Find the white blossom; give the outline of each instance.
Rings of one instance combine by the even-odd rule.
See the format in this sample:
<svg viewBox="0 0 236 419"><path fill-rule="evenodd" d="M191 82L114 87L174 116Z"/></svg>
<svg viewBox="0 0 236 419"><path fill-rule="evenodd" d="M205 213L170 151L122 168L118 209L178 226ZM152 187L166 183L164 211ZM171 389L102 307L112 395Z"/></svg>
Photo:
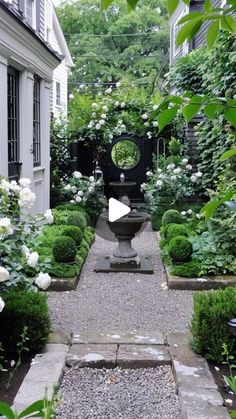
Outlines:
<svg viewBox="0 0 236 419"><path fill-rule="evenodd" d="M95 119L96 115L96 112L93 112L92 114L92 118L93 116Z"/></svg>
<svg viewBox="0 0 236 419"><path fill-rule="evenodd" d="M98 122L95 127L97 131L98 130L102 127L101 126Z"/></svg>
<svg viewBox="0 0 236 419"><path fill-rule="evenodd" d="M74 99L74 95L72 93L69 95L69 99L72 99L70 100Z"/></svg>
<svg viewBox="0 0 236 419"><path fill-rule="evenodd" d="M99 120L99 123L101 126L105 124L105 120L104 119L100 119L102 120Z"/></svg>
<svg viewBox="0 0 236 419"><path fill-rule="evenodd" d="M182 161L183 164L187 164L188 163L188 159L187 158L183 158Z"/></svg>
<svg viewBox="0 0 236 419"><path fill-rule="evenodd" d="M5 305L5 304L2 298L0 296L0 313L2 311Z"/></svg>
<svg viewBox="0 0 236 419"><path fill-rule="evenodd" d="M11 186L10 182L5 179L2 179L0 184L0 188L4 190L6 194L7 193L8 194L11 187Z"/></svg>
<svg viewBox="0 0 236 419"><path fill-rule="evenodd" d="M39 258L39 254L37 252L33 252L31 253L26 256L27 258L27 263L29 267L34 268L37 266Z"/></svg>
<svg viewBox="0 0 236 419"><path fill-rule="evenodd" d="M20 180L19 178L19 183L21 187L26 188L24 187L29 187L31 184L31 180L27 178L21 178Z"/></svg>
<svg viewBox="0 0 236 419"><path fill-rule="evenodd" d="M142 183L141 186L140 184L141 190L145 190L146 188L146 183Z"/></svg>
<svg viewBox="0 0 236 419"><path fill-rule="evenodd" d="M175 174L179 174L181 172L181 168L178 167L174 169L173 172Z"/></svg>
<svg viewBox="0 0 236 419"><path fill-rule="evenodd" d="M71 189L72 193L76 193L77 189L76 186L72 186Z"/></svg>
<svg viewBox="0 0 236 419"><path fill-rule="evenodd" d="M76 179L81 179L82 175L81 172L77 171L76 170L73 174L73 177Z"/></svg>
<svg viewBox="0 0 236 419"><path fill-rule="evenodd" d="M19 204L21 207L30 208L32 207L36 199L36 196L27 186L20 191L19 198Z"/></svg>
<svg viewBox="0 0 236 419"><path fill-rule="evenodd" d="M30 254L30 250L29 249L26 245L22 245L21 248L22 253L26 256Z"/></svg>
<svg viewBox="0 0 236 419"><path fill-rule="evenodd" d="M186 214L186 211L181 211L181 215L184 216L186 216L187 212Z"/></svg>
<svg viewBox="0 0 236 419"><path fill-rule="evenodd" d="M177 179L176 175L173 175L169 178L171 178L171 180L175 181Z"/></svg>
<svg viewBox="0 0 236 419"><path fill-rule="evenodd" d="M40 288L44 290L45 290L50 286L51 282L51 277L46 273L44 273L40 272L36 278L35 281L36 285Z"/></svg>
<svg viewBox="0 0 236 419"><path fill-rule="evenodd" d="M114 107L118 107L120 105L119 101L116 101L114 105L116 106Z"/></svg>
<svg viewBox="0 0 236 419"><path fill-rule="evenodd" d="M75 198L75 201L78 203L80 203L82 199L81 197L77 195Z"/></svg>
<svg viewBox="0 0 236 419"><path fill-rule="evenodd" d="M162 185L163 187L163 182L161 180L157 180L156 183L156 187L157 185L158 189L161 189Z"/></svg>
<svg viewBox="0 0 236 419"><path fill-rule="evenodd" d="M148 115L146 113L142 115L142 119L145 120L149 119L148 118Z"/></svg>
<svg viewBox="0 0 236 419"><path fill-rule="evenodd" d="M193 211L190 209L188 209L187 212L190 216L191 215Z"/></svg>
<svg viewBox="0 0 236 419"><path fill-rule="evenodd" d="M194 175L197 177L202 177L203 173L199 171Z"/></svg>
<svg viewBox="0 0 236 419"><path fill-rule="evenodd" d="M54 220L53 213L52 215L52 211L51 209L47 209L44 213L44 216L47 221L49 224L53 224Z"/></svg>
<svg viewBox="0 0 236 419"><path fill-rule="evenodd" d="M93 102L95 103L92 103L92 107L93 109L97 109L98 106L97 103Z"/></svg>
<svg viewBox="0 0 236 419"><path fill-rule="evenodd" d="M145 122L144 125L144 126L149 127L150 126L149 122Z"/></svg>
<svg viewBox="0 0 236 419"><path fill-rule="evenodd" d="M153 106L153 110L156 110L158 107L158 105L154 104Z"/></svg>
<svg viewBox="0 0 236 419"><path fill-rule="evenodd" d="M107 115L105 114L101 114L101 118L104 119L108 118L107 117Z"/></svg>
<svg viewBox="0 0 236 419"><path fill-rule="evenodd" d="M94 186L89 186L88 188L88 192L91 193L94 191Z"/></svg>
<svg viewBox="0 0 236 419"><path fill-rule="evenodd" d="M105 94L109 94L112 93L112 88L111 87L105 90Z"/></svg>
<svg viewBox="0 0 236 419"><path fill-rule="evenodd" d="M151 175L153 174L152 171L147 171L146 174L147 177L153 176Z"/></svg>
<svg viewBox="0 0 236 419"><path fill-rule="evenodd" d="M152 127L158 127L158 122L157 121L153 121L152 125L154 126Z"/></svg>
<svg viewBox="0 0 236 419"><path fill-rule="evenodd" d="M9 273L4 267L0 266L0 283L3 282L5 282L9 277Z"/></svg>
<svg viewBox="0 0 236 419"><path fill-rule="evenodd" d="M21 189L21 188L17 183L17 182L13 180L13 181L10 182L10 189L15 192L19 192Z"/></svg>
<svg viewBox="0 0 236 419"><path fill-rule="evenodd" d="M95 178L94 180L94 176L90 176L89 179L90 182L94 182Z"/></svg>
<svg viewBox="0 0 236 419"><path fill-rule="evenodd" d="M65 190L71 190L71 185L69 184L65 186L64 189Z"/></svg>
<svg viewBox="0 0 236 419"><path fill-rule="evenodd" d="M193 165L190 164L186 165L187 170L192 170L192 166Z"/></svg>
<svg viewBox="0 0 236 419"><path fill-rule="evenodd" d="M125 102L121 102L120 107L123 108L125 107Z"/></svg>
<svg viewBox="0 0 236 419"><path fill-rule="evenodd" d="M116 85L117 89L118 88L121 86L121 82L117 82Z"/></svg>
<svg viewBox="0 0 236 419"><path fill-rule="evenodd" d="M83 196L84 195L83 191L78 191L77 194L79 196Z"/></svg>
<svg viewBox="0 0 236 419"><path fill-rule="evenodd" d="M0 239L2 239L7 236L13 234L13 230L11 224L11 220L7 217L5 217L0 219Z"/></svg>
<svg viewBox="0 0 236 419"><path fill-rule="evenodd" d="M147 136L149 139L152 138L152 134L149 130L147 133Z"/></svg>
<svg viewBox="0 0 236 419"><path fill-rule="evenodd" d="M102 107L103 111L108 112L108 107L106 106L104 106Z"/></svg>
<svg viewBox="0 0 236 419"><path fill-rule="evenodd" d="M174 163L170 163L172 164L167 165L167 170L173 170L175 168L175 164Z"/></svg>
<svg viewBox="0 0 236 419"><path fill-rule="evenodd" d="M157 173L162 173L162 169L158 168L157 171Z"/></svg>
<svg viewBox="0 0 236 419"><path fill-rule="evenodd" d="M165 174L161 173L159 175L159 179L165 179Z"/></svg>
<svg viewBox="0 0 236 419"><path fill-rule="evenodd" d="M196 183L197 179L198 178L194 175L193 174L190 178L190 179L192 183Z"/></svg>

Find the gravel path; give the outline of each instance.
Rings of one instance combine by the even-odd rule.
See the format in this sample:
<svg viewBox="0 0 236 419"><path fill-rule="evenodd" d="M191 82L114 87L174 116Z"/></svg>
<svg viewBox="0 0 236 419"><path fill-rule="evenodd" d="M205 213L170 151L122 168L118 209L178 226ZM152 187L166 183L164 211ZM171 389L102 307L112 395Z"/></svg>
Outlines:
<svg viewBox="0 0 236 419"><path fill-rule="evenodd" d="M95 273L93 269L99 256L110 255L116 244L97 237L90 251L81 276L77 289L74 291L57 293L49 292L49 303L52 321L55 329L75 333L84 330L93 330L100 331L141 329L147 331L158 329L165 333L171 331L185 331L191 318L192 306L192 293L188 291L166 290L165 276L155 233L148 226L133 242L134 246L141 255L149 255L155 268L154 275L126 273Z"/></svg>
<svg viewBox="0 0 236 419"><path fill-rule="evenodd" d="M170 366L165 366L154 369L124 370L117 369L113 370L99 370L86 368L82 369L67 369L61 387L60 392L62 396L62 403L58 411L57 417L60 419L161 419L182 419L178 398L175 393L173 379Z"/></svg>

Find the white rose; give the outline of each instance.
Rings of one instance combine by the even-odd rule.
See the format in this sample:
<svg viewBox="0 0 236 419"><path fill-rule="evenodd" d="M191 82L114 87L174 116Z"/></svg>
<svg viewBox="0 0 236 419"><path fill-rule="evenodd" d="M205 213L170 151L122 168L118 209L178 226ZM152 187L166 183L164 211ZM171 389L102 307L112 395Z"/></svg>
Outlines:
<svg viewBox="0 0 236 419"><path fill-rule="evenodd" d="M96 124L95 128L97 129L95 130L99 130L101 127L101 126L98 122L98 124Z"/></svg>
<svg viewBox="0 0 236 419"><path fill-rule="evenodd" d="M91 128L94 126L94 122L92 121L90 121L87 127L90 129Z"/></svg>
<svg viewBox="0 0 236 419"><path fill-rule="evenodd" d="M152 138L152 134L149 130L149 132L147 132L147 135L149 139Z"/></svg>
<svg viewBox="0 0 236 419"><path fill-rule="evenodd" d="M103 108L102 109L106 112L108 112L108 107L107 106L103 106Z"/></svg>
<svg viewBox="0 0 236 419"><path fill-rule="evenodd" d="M125 103L126 102L121 102L120 106L122 107L120 108L124 108L126 106Z"/></svg>
<svg viewBox="0 0 236 419"><path fill-rule="evenodd" d="M54 220L53 213L52 215L52 211L53 210L49 209L45 211L44 216L45 218L49 224L53 224Z"/></svg>
<svg viewBox="0 0 236 419"><path fill-rule="evenodd" d="M5 282L9 277L9 273L4 267L0 266L0 283L3 282Z"/></svg>
<svg viewBox="0 0 236 419"><path fill-rule="evenodd" d="M96 117L96 112L93 112L92 115L92 117Z"/></svg>
<svg viewBox="0 0 236 419"><path fill-rule="evenodd" d="M77 189L76 186L72 186L71 189L72 193L76 193Z"/></svg>
<svg viewBox="0 0 236 419"><path fill-rule="evenodd" d="M202 177L203 173L199 171L194 175L197 177Z"/></svg>
<svg viewBox="0 0 236 419"><path fill-rule="evenodd" d="M156 186L160 189L163 185L163 182L161 180L157 180L156 182Z"/></svg>
<svg viewBox="0 0 236 419"><path fill-rule="evenodd" d="M49 286L51 283L51 278L46 272L45 274L41 272L40 272L38 276L36 277L35 282L38 287L44 290L46 290Z"/></svg>
<svg viewBox="0 0 236 419"><path fill-rule="evenodd" d="M186 211L182 211L181 214L182 216L186 216Z"/></svg>
<svg viewBox="0 0 236 419"><path fill-rule="evenodd" d="M22 253L26 256L30 254L30 250L29 249L26 245L22 245L21 248Z"/></svg>
<svg viewBox="0 0 236 419"><path fill-rule="evenodd" d="M119 106L119 102L117 100L114 105L116 106L114 107L118 107Z"/></svg>
<svg viewBox="0 0 236 419"><path fill-rule="evenodd" d="M2 298L0 296L0 313L2 311L5 305L5 304Z"/></svg>
<svg viewBox="0 0 236 419"><path fill-rule="evenodd" d="M142 190L145 190L146 188L146 183L142 183L140 186Z"/></svg>
<svg viewBox="0 0 236 419"><path fill-rule="evenodd" d="M159 106L155 104L154 106L153 104L153 110L156 110L158 107Z"/></svg>
<svg viewBox="0 0 236 419"><path fill-rule="evenodd" d="M105 94L109 94L112 93L112 88L109 88L105 90Z"/></svg>
<svg viewBox="0 0 236 419"><path fill-rule="evenodd" d="M14 192L18 192L22 189L21 188L17 183L16 181L11 181L10 184L11 191L12 189Z"/></svg>
<svg viewBox="0 0 236 419"><path fill-rule="evenodd" d="M147 177L150 177L152 175L152 171L147 171L146 174Z"/></svg>
<svg viewBox="0 0 236 419"><path fill-rule="evenodd" d="M25 187L20 191L19 198L20 198L18 202L21 207L30 208L32 207L34 202L35 202L36 198L35 192L34 194L29 188Z"/></svg>
<svg viewBox="0 0 236 419"><path fill-rule="evenodd" d="M99 123L101 126L105 124L105 120L103 119L102 118L99 122Z"/></svg>
<svg viewBox="0 0 236 419"><path fill-rule="evenodd" d="M152 125L154 126L152 127L158 127L158 122L157 121L153 121Z"/></svg>
<svg viewBox="0 0 236 419"><path fill-rule="evenodd" d="M74 95L72 93L69 95L69 99L74 99Z"/></svg>
<svg viewBox="0 0 236 419"><path fill-rule="evenodd" d="M191 182L194 183L197 181L197 177L194 175L193 174L190 178Z"/></svg>
<svg viewBox="0 0 236 419"><path fill-rule="evenodd" d="M76 170L73 174L73 177L76 179L80 179L82 176L81 172L77 171Z"/></svg>
<svg viewBox="0 0 236 419"><path fill-rule="evenodd" d="M76 196L75 201L78 203L80 203L82 199L80 196Z"/></svg>
<svg viewBox="0 0 236 419"><path fill-rule="evenodd" d="M70 199L70 203L74 204L75 202L76 201L72 199L71 201Z"/></svg>
<svg viewBox="0 0 236 419"><path fill-rule="evenodd" d="M6 236L11 235L13 234L13 230L11 226L11 220L7 217L3 217L5 218L0 219L0 239L4 238Z"/></svg>
<svg viewBox="0 0 236 419"><path fill-rule="evenodd" d="M90 182L94 182L95 178L94 180L94 176L90 176L89 179Z"/></svg>
<svg viewBox="0 0 236 419"><path fill-rule="evenodd" d="M159 179L165 179L165 174L161 173L159 176Z"/></svg>
<svg viewBox="0 0 236 419"><path fill-rule="evenodd" d="M181 172L181 168L177 168L173 170L174 174L179 174Z"/></svg>
<svg viewBox="0 0 236 419"><path fill-rule="evenodd" d="M142 115L142 119L147 120L148 119L148 115L146 113Z"/></svg>
<svg viewBox="0 0 236 419"><path fill-rule="evenodd" d="M105 114L101 114L101 118L104 119L108 118L107 117L107 115Z"/></svg>
<svg viewBox="0 0 236 419"><path fill-rule="evenodd" d="M190 216L192 214L192 210L190 209L188 209L187 212Z"/></svg>
<svg viewBox="0 0 236 419"><path fill-rule="evenodd" d="M196 214L196 218L199 219L201 218L201 214L197 213L199 214Z"/></svg>
<svg viewBox="0 0 236 419"><path fill-rule="evenodd" d="M175 164L174 163L170 163L172 164L167 165L167 170L171 170L175 168Z"/></svg>
<svg viewBox="0 0 236 419"><path fill-rule="evenodd" d="M39 258L39 254L37 252L33 252L31 253L26 256L27 258L27 263L29 267L34 268L37 266Z"/></svg>
<svg viewBox="0 0 236 419"><path fill-rule="evenodd" d="M21 178L19 181L20 186L24 188L27 187L29 187L31 184L31 180L27 178Z"/></svg>
<svg viewBox="0 0 236 419"><path fill-rule="evenodd" d="M187 170L192 170L192 166L193 165L189 164L186 166Z"/></svg>
<svg viewBox="0 0 236 419"><path fill-rule="evenodd" d="M182 159L182 163L185 164L189 163L188 162L188 160L189 159L186 158Z"/></svg>
<svg viewBox="0 0 236 419"><path fill-rule="evenodd" d="M92 108L95 109L98 107L97 103L92 103Z"/></svg>
<svg viewBox="0 0 236 419"><path fill-rule="evenodd" d="M121 85L121 83L119 82L118 83L117 81L116 86L118 89Z"/></svg>
<svg viewBox="0 0 236 419"><path fill-rule="evenodd" d="M171 180L175 181L177 179L176 175L172 175L171 178Z"/></svg>
<svg viewBox="0 0 236 419"><path fill-rule="evenodd" d="M78 191L77 194L79 196L83 196L84 195L83 191Z"/></svg>
<svg viewBox="0 0 236 419"><path fill-rule="evenodd" d="M5 179L2 179L1 181L0 188L2 189L7 193L8 193L11 187L11 186L10 182Z"/></svg>
<svg viewBox="0 0 236 419"><path fill-rule="evenodd" d="M157 171L157 173L162 173L162 169L158 168Z"/></svg>
<svg viewBox="0 0 236 419"><path fill-rule="evenodd" d="M144 126L149 127L150 124L148 123L150 122L146 122L145 121Z"/></svg>

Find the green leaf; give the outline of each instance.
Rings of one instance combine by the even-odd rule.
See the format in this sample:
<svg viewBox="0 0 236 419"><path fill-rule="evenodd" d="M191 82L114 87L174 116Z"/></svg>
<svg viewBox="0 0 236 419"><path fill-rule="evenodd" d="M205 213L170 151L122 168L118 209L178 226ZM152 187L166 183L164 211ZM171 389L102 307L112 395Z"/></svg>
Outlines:
<svg viewBox="0 0 236 419"><path fill-rule="evenodd" d="M203 9L207 12L211 12L213 8L213 6L211 0L205 0L203 5Z"/></svg>
<svg viewBox="0 0 236 419"><path fill-rule="evenodd" d="M234 148L229 150L228 150L221 155L220 160L223 161L236 155L236 148Z"/></svg>
<svg viewBox="0 0 236 419"><path fill-rule="evenodd" d="M232 16L228 15L223 15L221 19L221 27L224 29L233 33L236 33L236 21Z"/></svg>
<svg viewBox="0 0 236 419"><path fill-rule="evenodd" d="M131 11L135 9L136 5L137 4L139 0L127 0L128 11L130 12Z"/></svg>
<svg viewBox="0 0 236 419"><path fill-rule="evenodd" d="M191 0L183 0L183 2L187 5L189 5Z"/></svg>
<svg viewBox="0 0 236 419"><path fill-rule="evenodd" d="M231 419L236 419L236 410L230 410L229 413Z"/></svg>
<svg viewBox="0 0 236 419"><path fill-rule="evenodd" d="M214 199L209 202L202 207L200 213L204 214L206 222L210 220L209 219L213 217L218 207L219 207L227 201L231 199L233 195L233 193L232 191L228 191L222 199Z"/></svg>
<svg viewBox="0 0 236 419"><path fill-rule="evenodd" d="M184 16L178 21L178 25L182 24L196 18L201 18L203 17L203 13L199 12L193 12L191 13L190 13Z"/></svg>
<svg viewBox="0 0 236 419"><path fill-rule="evenodd" d="M204 107L204 111L207 117L211 119L215 118L216 113L222 109L224 107L221 104L217 103L209 103Z"/></svg>
<svg viewBox="0 0 236 419"><path fill-rule="evenodd" d="M169 15L172 15L178 6L179 2L179 0L167 0L167 8Z"/></svg>
<svg viewBox="0 0 236 419"><path fill-rule="evenodd" d="M27 416L34 414L34 415L38 414L37 415L41 414L42 415L44 411L44 405L45 401L43 400L39 400L35 402L22 411L21 410L20 414L19 414L17 419L21 419L26 417Z"/></svg>
<svg viewBox="0 0 236 419"><path fill-rule="evenodd" d="M15 419L15 415L13 411L8 404L4 402L0 402L0 414L6 416L7 419Z"/></svg>
<svg viewBox="0 0 236 419"><path fill-rule="evenodd" d="M179 106L174 106L174 107L167 109L160 113L157 117L158 124L159 128L159 132L160 131L173 120L177 113L179 109Z"/></svg>
<svg viewBox="0 0 236 419"><path fill-rule="evenodd" d="M227 120L233 125L236 127L236 108L232 108L226 107L225 112L224 110L224 115Z"/></svg>
<svg viewBox="0 0 236 419"><path fill-rule="evenodd" d="M105 10L110 6L113 1L114 0L101 0L101 6L102 10Z"/></svg>
<svg viewBox="0 0 236 419"><path fill-rule="evenodd" d="M209 26L207 32L207 44L208 48L211 48L214 44L218 35L219 31L219 21L213 21Z"/></svg>
<svg viewBox="0 0 236 419"><path fill-rule="evenodd" d="M182 108L182 111L185 119L187 123L197 114L201 107L202 101L202 97L198 95L194 95L191 99L191 102Z"/></svg>
<svg viewBox="0 0 236 419"><path fill-rule="evenodd" d="M182 44L185 40L190 40L197 32L200 28L202 24L202 19L201 17L197 17L189 21L181 27L177 35L176 39L176 43L178 46Z"/></svg>
<svg viewBox="0 0 236 419"><path fill-rule="evenodd" d="M234 201L226 201L225 204L231 211L236 212L236 202Z"/></svg>

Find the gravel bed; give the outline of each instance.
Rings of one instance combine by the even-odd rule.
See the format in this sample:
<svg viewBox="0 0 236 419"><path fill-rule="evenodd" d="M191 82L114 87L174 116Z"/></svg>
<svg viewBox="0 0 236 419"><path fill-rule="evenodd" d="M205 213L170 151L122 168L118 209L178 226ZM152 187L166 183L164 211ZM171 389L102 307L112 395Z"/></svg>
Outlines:
<svg viewBox="0 0 236 419"><path fill-rule="evenodd" d="M69 292L49 292L49 303L52 321L55 329L64 331L77 333L83 330L93 330L100 331L141 329L147 331L158 329L165 333L171 331L185 331L191 318L192 308L192 291L167 290L166 279L157 241L157 234L148 227L133 241L133 245L142 256L149 255L155 269L154 275L127 273L97 273L93 271L99 256L110 255L116 243L107 241L97 236L95 242L91 248L86 262L83 269L77 289Z"/></svg>
<svg viewBox="0 0 236 419"><path fill-rule="evenodd" d="M108 370L104 369L100 370L87 368L72 368L66 370L59 392L62 396L62 402L58 409L57 416L58 419L137 419L183 419L177 395L175 394L173 378L170 366L163 366L156 368L129 370L124 370L120 369Z"/></svg>

